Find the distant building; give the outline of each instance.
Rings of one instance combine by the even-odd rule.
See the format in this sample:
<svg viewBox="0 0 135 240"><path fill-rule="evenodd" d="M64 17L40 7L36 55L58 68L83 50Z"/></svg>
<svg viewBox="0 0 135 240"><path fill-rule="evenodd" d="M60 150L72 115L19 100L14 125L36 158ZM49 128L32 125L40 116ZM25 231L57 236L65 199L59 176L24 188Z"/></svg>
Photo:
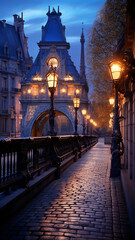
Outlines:
<svg viewBox="0 0 135 240"><path fill-rule="evenodd" d="M55 107L55 127L58 134L73 134L74 130L74 115L73 98L75 94L76 89L79 89L80 93L81 105L78 111L78 128L80 133L82 133L82 119L81 108L88 108L88 89L85 72L84 49L84 43L85 41L83 31L81 37L81 56L80 75L74 65L68 52L70 45L66 42L65 31L65 26L62 25L60 16L61 14L58 7L58 12L56 12L54 8L50 13L50 7L48 13L47 11L48 20L45 26L42 26L42 39L38 44L39 48L39 52L35 61L27 76L23 79L21 87L22 90L21 101L23 113L21 133L23 137L30 136L38 136L47 135L49 128L49 118L50 98L50 94L47 87L46 76L50 66L52 65L57 68L58 78L58 85L55 94L55 99L54 103Z"/></svg>
<svg viewBox="0 0 135 240"><path fill-rule="evenodd" d="M23 13L20 17L14 14L14 25L7 24L5 20L0 21L0 137L17 136L21 135L20 134L21 120L22 118L21 105L19 100L21 96L21 81L22 79L30 68L33 62L29 55L27 45L27 38L24 33L24 26Z"/></svg>

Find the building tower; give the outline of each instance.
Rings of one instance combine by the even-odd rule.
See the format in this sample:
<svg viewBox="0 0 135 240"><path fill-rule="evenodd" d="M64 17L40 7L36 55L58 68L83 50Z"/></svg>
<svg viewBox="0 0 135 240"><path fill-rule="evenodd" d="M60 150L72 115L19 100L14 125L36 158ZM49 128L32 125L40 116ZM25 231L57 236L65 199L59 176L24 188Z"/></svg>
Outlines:
<svg viewBox="0 0 135 240"><path fill-rule="evenodd" d="M65 31L65 26L62 25L61 20L61 13L58 6L58 11L56 12L54 8L50 12L50 6L47 13L48 19L46 25L42 27L42 36L41 40L38 44L39 48L39 52L35 61L29 73L22 83L22 95L21 100L23 112L22 127L22 136L38 136L47 135L49 128L48 120L49 116L50 101L50 97L49 92L47 86L46 75L48 72L51 65L55 66L58 76L58 83L55 95L54 108L55 106L55 127L57 134L74 134L74 117L75 113L73 105L73 98L75 95L76 89L79 89L80 93L81 105L78 114L79 125L78 130L82 133L82 123L81 108L85 106L87 107L88 101L86 86L86 82L81 78L74 65L68 52L70 45L66 40Z"/></svg>

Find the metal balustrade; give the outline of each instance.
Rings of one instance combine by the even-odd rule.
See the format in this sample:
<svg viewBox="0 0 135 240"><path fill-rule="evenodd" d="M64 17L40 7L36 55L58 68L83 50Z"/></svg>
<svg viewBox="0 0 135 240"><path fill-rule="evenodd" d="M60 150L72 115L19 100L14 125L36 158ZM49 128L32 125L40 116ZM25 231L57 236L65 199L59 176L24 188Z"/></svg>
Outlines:
<svg viewBox="0 0 135 240"><path fill-rule="evenodd" d="M4 192L9 193L11 189L15 189L19 187L28 187L29 180L34 178L53 166L57 168L57 178L60 177L60 167L62 163L65 159L70 160L71 158L75 161L79 157L93 145L97 142L98 138L95 136L61 136L59 137L57 136L55 137L26 138L1 140L0 141L0 192Z"/></svg>

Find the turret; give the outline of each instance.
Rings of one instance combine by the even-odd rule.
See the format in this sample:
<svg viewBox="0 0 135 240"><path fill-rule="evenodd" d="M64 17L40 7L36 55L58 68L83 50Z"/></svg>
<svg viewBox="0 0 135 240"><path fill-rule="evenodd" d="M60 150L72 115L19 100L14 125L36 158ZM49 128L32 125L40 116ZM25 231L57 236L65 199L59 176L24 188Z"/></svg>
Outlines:
<svg viewBox="0 0 135 240"><path fill-rule="evenodd" d="M58 5L58 9L57 13L53 7L52 13L50 10L50 6L49 5L48 11L46 15L48 16L48 20L46 26L42 26L42 40L40 41L47 42L66 42L65 33L65 26L62 25L60 16L62 15L60 11L59 12L59 7Z"/></svg>

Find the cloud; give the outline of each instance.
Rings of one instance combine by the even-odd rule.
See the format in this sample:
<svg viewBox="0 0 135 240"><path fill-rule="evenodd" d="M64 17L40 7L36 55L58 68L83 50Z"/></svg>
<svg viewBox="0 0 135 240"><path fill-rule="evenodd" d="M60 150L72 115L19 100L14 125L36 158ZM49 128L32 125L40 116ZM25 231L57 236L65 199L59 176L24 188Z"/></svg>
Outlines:
<svg viewBox="0 0 135 240"><path fill-rule="evenodd" d="M96 15L97 9L94 7L88 8L87 5L85 5L79 6L81 5L74 6L74 7L69 4L61 4L60 6L60 10L62 13L62 23L68 27L69 26L75 25L79 24L79 25L83 22L86 24L93 22ZM32 32L37 31L37 28L41 29L41 23L45 24L47 20L47 17L44 10L46 8L47 11L48 7L46 5L46 7L42 4L35 7L29 8L22 10L25 22L25 27L26 25L27 32L31 33ZM7 19L6 17L7 22L13 22L13 17L8 17ZM54 6L57 12L57 5L54 5ZM18 10L17 14L20 15L20 13Z"/></svg>
<svg viewBox="0 0 135 240"><path fill-rule="evenodd" d="M39 9L24 9L26 10L22 10L24 18L25 21L29 21L33 19L42 18L40 17L45 15L43 10ZM10 22L14 19L11 17L7 17L6 20ZM20 12L15 13L20 16Z"/></svg>
<svg viewBox="0 0 135 240"><path fill-rule="evenodd" d="M40 17L45 15L43 10L39 9L25 9L23 12L26 22L27 21L34 19L40 18L42 18Z"/></svg>
<svg viewBox="0 0 135 240"><path fill-rule="evenodd" d="M75 42L79 42L80 41L80 37L78 36L67 36L66 38L67 42L74 43Z"/></svg>

